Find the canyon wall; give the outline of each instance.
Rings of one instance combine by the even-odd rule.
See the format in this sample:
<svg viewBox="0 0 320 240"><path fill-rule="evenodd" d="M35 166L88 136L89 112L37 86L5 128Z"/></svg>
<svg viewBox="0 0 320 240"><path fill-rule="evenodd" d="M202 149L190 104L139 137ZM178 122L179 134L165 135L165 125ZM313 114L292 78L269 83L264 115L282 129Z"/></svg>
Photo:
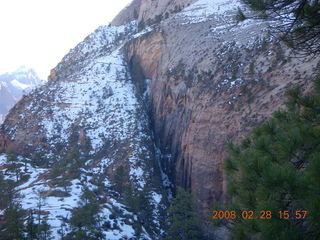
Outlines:
<svg viewBox="0 0 320 240"><path fill-rule="evenodd" d="M190 189L196 194L201 212L208 215L213 202L224 202L226 193L223 169L223 160L226 156L226 144L231 141L237 142L254 127L262 123L276 110L283 106L285 99L284 94L292 85L299 84L308 91L312 86L312 79L319 70L319 59L297 58L287 47L271 36L267 22L256 20L246 20L237 24L236 16L238 6L248 15L253 14L238 1L199 1L162 21L151 31L140 38L131 40L126 46L127 61L135 64L132 68L141 68L145 78L150 79L150 94L152 105L153 128L163 155L162 163L163 167L177 185ZM164 1L142 1L146 8L141 5L139 19L151 17L155 9L146 14L147 9L153 9L151 5L163 7ZM165 15L164 7L156 14ZM169 1L173 6L180 3Z"/></svg>

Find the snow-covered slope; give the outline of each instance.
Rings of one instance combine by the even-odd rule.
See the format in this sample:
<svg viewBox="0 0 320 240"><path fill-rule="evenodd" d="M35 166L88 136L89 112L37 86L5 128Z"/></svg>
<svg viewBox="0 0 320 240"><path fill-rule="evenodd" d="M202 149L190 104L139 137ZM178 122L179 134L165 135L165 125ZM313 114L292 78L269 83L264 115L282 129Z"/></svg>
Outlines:
<svg viewBox="0 0 320 240"><path fill-rule="evenodd" d="M184 18L185 22L184 24L189 23L187 24L194 23L200 23L206 21L216 20L216 21L224 24L231 21L224 21L227 20L231 20L227 18L233 18L235 17L234 13L236 12L238 8L243 6L239 0L199 0L184 9L180 13L175 16L178 18Z"/></svg>
<svg viewBox="0 0 320 240"><path fill-rule="evenodd" d="M39 197L43 199L42 209L47 217L55 238L59 239L61 232L69 233L72 229L68 224L72 209L78 207L83 188L87 187L96 194L100 204L99 218L105 239L128 239L136 236L140 239L155 239L160 236L162 230L160 213L165 208L166 198L164 194L160 173L148 120L142 100L137 94L121 48L126 41L137 32L137 22L131 22L127 25L116 27L101 26L67 54L54 70L55 76L45 85L34 90L22 99L15 108L23 109L16 119L9 115L3 127L10 132L11 140L21 143L20 153L30 153L28 158L19 157L20 172L25 176L16 189L23 196L19 199L26 210L36 209ZM0 166L5 177L15 180L15 175L7 169L7 156L2 154ZM133 209L128 198L135 198L137 202L143 195L146 199L145 205L138 211ZM121 170L125 192L120 191L116 186ZM14 127L8 128L7 122L17 121ZM134 191L129 197L126 191ZM35 129L36 133L32 134L30 129Z"/></svg>
<svg viewBox="0 0 320 240"><path fill-rule="evenodd" d="M96 176L103 175L102 169L106 169L110 164L108 161L102 162L95 168L91 168L89 160L80 170L81 174L79 178L68 181L62 186L57 186L54 179L50 178L50 173L52 169L35 167L30 159L19 157L13 163L7 155L2 154L0 157L0 174L4 174L5 180L11 180L18 183L18 187L16 187L16 191L21 195L15 200L21 204L23 209L34 212L34 216L37 217L40 202L41 204L41 219L46 218L52 232L52 239L59 239L70 230L69 224L65 224L66 220L70 218L71 210L78 207L82 190L85 186L93 191L98 191L98 187L93 183ZM106 239L111 240L125 239L133 237L136 235L133 224L138 218L137 214L129 211L127 206L120 202L114 197L112 192L105 189L105 194L98 197L103 198L100 211L100 226ZM158 210L162 196L154 191L151 191L153 198L150 204L153 204L155 217L159 216ZM151 234L150 236L142 226L143 230L139 239L153 239ZM103 182L105 188L112 186L107 178ZM113 228L103 228L104 223L108 223ZM115 212L120 213L114 218ZM62 175L56 178L62 178ZM2 212L0 209L0 217Z"/></svg>

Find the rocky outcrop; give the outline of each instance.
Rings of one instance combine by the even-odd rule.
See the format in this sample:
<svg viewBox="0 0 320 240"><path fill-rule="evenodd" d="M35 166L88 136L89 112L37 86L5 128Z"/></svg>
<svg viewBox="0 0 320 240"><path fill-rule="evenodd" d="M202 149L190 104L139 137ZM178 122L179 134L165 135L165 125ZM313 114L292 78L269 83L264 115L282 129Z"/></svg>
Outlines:
<svg viewBox="0 0 320 240"><path fill-rule="evenodd" d="M150 0L146 0L141 2L141 4L139 12L138 21L143 21L147 22L158 17L162 17L163 18L168 17L171 15L175 15L173 14L180 11L184 8L190 5L192 3L197 1L195 0L166 0L156 1Z"/></svg>
<svg viewBox="0 0 320 240"><path fill-rule="evenodd" d="M126 46L126 53L127 61L131 64L131 68L134 68L136 66L141 66L143 71L144 78L151 78L149 79L155 78L157 74L157 70L159 67L160 59L163 53L162 48L164 39L162 32L151 32L140 38L134 39L128 42Z"/></svg>
<svg viewBox="0 0 320 240"><path fill-rule="evenodd" d="M134 0L126 7L115 17L111 23L111 25L116 26L122 25L134 20L138 20L138 22L142 22L151 24L158 21L158 22L162 19L167 18L172 15L180 11L184 8L197 1L198 0L163 0L159 1L149 0Z"/></svg>
<svg viewBox="0 0 320 240"><path fill-rule="evenodd" d="M5 136L1 136L0 134L0 151L3 152L9 152L10 150L10 146L12 141Z"/></svg>
<svg viewBox="0 0 320 240"><path fill-rule="evenodd" d="M57 74L55 70L53 68L50 72L50 75L48 77L48 82L51 81L52 81L56 80L57 76Z"/></svg>
<svg viewBox="0 0 320 240"><path fill-rule="evenodd" d="M111 25L115 26L119 26L125 24L129 22L137 19L139 15L139 12L142 0L134 0L127 6L112 20Z"/></svg>

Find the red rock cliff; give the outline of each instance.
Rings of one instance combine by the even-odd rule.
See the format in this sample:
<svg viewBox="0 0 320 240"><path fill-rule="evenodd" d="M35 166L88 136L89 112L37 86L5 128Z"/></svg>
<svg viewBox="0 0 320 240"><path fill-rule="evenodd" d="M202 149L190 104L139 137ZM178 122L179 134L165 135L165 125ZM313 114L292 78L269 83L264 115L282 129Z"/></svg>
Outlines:
<svg viewBox="0 0 320 240"><path fill-rule="evenodd" d="M226 144L230 141L238 141L254 127L262 122L270 116L274 110L282 107L285 100L284 92L294 84L299 84L306 89L310 88L312 79L317 68L318 59L297 60L288 49L268 34L268 28L264 22L249 22L237 26L234 20L235 11L213 12L213 16L201 21L189 14L194 11L201 9L205 12L210 10L208 6L201 4L191 6L161 22L157 30L147 34L143 37L130 41L127 45L127 59L140 67L145 77L151 79L150 85L155 134L159 140L162 151L165 156L172 156L164 159L163 165L172 176L176 184L192 190L196 195L199 202L199 206L204 212L208 212L213 201L221 201L225 199L225 181L222 167L226 152ZM238 1L226 1L219 6L219 10L229 4L235 5ZM152 1L141 1L146 5ZM234 23L233 27L226 26ZM170 1L172 5L176 1Z"/></svg>

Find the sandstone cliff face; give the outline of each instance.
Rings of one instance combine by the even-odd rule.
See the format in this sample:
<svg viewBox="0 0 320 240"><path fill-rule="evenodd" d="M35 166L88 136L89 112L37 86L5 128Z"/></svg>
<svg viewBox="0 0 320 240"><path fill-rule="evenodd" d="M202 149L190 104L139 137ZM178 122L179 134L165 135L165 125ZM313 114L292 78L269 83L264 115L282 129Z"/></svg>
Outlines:
<svg viewBox="0 0 320 240"><path fill-rule="evenodd" d="M146 0L141 2L139 13L138 21L143 21L141 20L148 21L149 19L153 19L157 17L155 16L163 16L172 14L179 11L194 2L196 1L194 0L168 0L158 1Z"/></svg>
<svg viewBox="0 0 320 240"><path fill-rule="evenodd" d="M158 20L156 18L167 18L172 15L180 11L184 8L197 1L198 0L164 0L160 1L148 0L134 0L116 16L111 23L111 25L118 26L126 23L130 21L136 20L150 23Z"/></svg>
<svg viewBox="0 0 320 240"><path fill-rule="evenodd" d="M134 0L126 7L115 17L111 23L114 26L119 26L131 21L132 21L138 18L139 11L141 4L142 0Z"/></svg>
<svg viewBox="0 0 320 240"><path fill-rule="evenodd" d="M312 84L311 80L319 67L317 59L296 59L288 49L268 34L267 22L248 20L237 24L235 18L238 6L247 14L251 14L239 1L225 0L222 1L198 1L180 12L161 22L157 29L141 38L133 40L127 44L127 61L132 61L141 68L145 78L151 79L150 90L153 112L154 130L164 157L162 163L163 167L172 178L176 184L191 189L196 195L199 201L199 206L206 215L214 201L223 201L225 192L222 166L226 151L226 144L230 141L238 141L255 126L259 124L269 117L273 111L281 107L285 101L284 92L294 84L300 84L308 90ZM166 1L142 1L140 16L151 16L156 11L153 6L164 6ZM159 7L160 15L165 8ZM174 5L179 3L169 1ZM154 10L148 12L148 8Z"/></svg>

